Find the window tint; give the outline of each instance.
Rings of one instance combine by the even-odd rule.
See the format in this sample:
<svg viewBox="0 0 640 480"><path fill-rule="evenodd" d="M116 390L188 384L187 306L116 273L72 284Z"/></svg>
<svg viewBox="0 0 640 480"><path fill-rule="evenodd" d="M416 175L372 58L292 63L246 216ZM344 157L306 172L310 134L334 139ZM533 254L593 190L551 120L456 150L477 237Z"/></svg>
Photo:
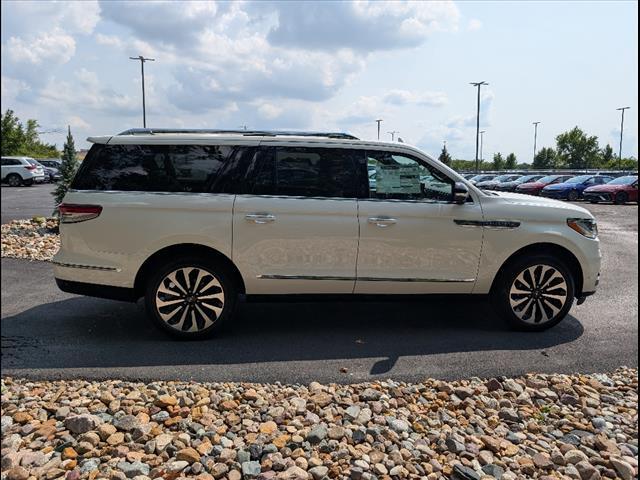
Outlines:
<svg viewBox="0 0 640 480"><path fill-rule="evenodd" d="M236 147L231 155L223 167L214 184L211 191L216 193L247 194L252 193L253 186L256 176L261 164L261 157L260 153L256 147Z"/></svg>
<svg viewBox="0 0 640 480"><path fill-rule="evenodd" d="M207 192L213 183L217 174L231 151L231 147L226 146L194 145L94 145L85 159L71 187L83 190L105 190L167 192Z"/></svg>
<svg viewBox="0 0 640 480"><path fill-rule="evenodd" d="M374 182L370 182L370 198L409 200L444 201L451 201L454 182L435 168L425 165L410 157L390 152L374 152L368 151L367 156L368 167L375 169Z"/></svg>
<svg viewBox="0 0 640 480"><path fill-rule="evenodd" d="M263 150L255 175L252 193L265 195L269 194L287 196L326 197L354 198L358 196L358 169L364 166L364 152L350 149L292 147L272 147Z"/></svg>
<svg viewBox="0 0 640 480"><path fill-rule="evenodd" d="M10 166L21 165L21 163L19 160L15 159L2 158L2 166Z"/></svg>

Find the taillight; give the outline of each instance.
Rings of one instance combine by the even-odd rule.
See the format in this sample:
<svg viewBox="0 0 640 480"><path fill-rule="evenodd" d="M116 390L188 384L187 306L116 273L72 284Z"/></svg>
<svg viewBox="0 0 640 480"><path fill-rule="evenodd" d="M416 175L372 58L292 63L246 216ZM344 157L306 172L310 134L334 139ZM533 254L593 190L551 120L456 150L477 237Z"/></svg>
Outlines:
<svg viewBox="0 0 640 480"><path fill-rule="evenodd" d="M27 170L32 171L37 169L37 166L35 165L26 165L24 166Z"/></svg>
<svg viewBox="0 0 640 480"><path fill-rule="evenodd" d="M96 205L88 205L66 204L59 204L60 223L77 223L93 219L98 217L102 210L102 206Z"/></svg>

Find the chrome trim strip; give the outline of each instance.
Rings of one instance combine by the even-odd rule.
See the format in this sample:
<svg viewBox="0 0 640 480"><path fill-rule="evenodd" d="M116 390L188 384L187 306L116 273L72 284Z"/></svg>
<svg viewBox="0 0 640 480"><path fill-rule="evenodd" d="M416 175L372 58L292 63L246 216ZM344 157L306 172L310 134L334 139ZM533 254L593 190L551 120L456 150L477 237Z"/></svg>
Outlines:
<svg viewBox="0 0 640 480"><path fill-rule="evenodd" d="M517 228L521 225L520 221L504 219L496 220L469 220L453 219L454 223L459 226L466 227L481 227L491 229L513 229Z"/></svg>
<svg viewBox="0 0 640 480"><path fill-rule="evenodd" d="M447 279L425 278L397 278L375 277L350 277L328 276L295 275L259 275L255 278L262 279L293 280L325 280L348 281L361 281L384 282L420 282L443 283L468 283L475 282L475 279Z"/></svg>
<svg viewBox="0 0 640 480"><path fill-rule="evenodd" d="M326 280L349 281L355 281L356 277L325 276L301 275L257 275L257 279L266 279L289 280Z"/></svg>
<svg viewBox="0 0 640 480"><path fill-rule="evenodd" d="M373 277L358 277L357 279L358 281L387 282L418 282L441 283L468 283L475 282L475 279L447 279L425 278L395 278Z"/></svg>
<svg viewBox="0 0 640 480"><path fill-rule="evenodd" d="M116 267L99 266L91 265L79 264L60 262L56 261L52 261L51 263L58 266L69 268L87 269L92 270L106 271L121 272L121 269Z"/></svg>

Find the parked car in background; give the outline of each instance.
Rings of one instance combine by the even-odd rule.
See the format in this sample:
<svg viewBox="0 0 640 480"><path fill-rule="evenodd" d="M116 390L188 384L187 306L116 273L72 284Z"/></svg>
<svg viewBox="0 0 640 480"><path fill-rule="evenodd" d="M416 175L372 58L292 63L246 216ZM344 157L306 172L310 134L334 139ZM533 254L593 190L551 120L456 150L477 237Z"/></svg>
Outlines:
<svg viewBox="0 0 640 480"><path fill-rule="evenodd" d="M591 213L583 208L547 199L530 199L507 193L496 195L476 188L444 164L406 144L362 141L347 134L286 132L152 131L142 129L111 136L89 138L93 144L59 207L61 247L54 259L56 283L65 292L134 301L144 296L148 315L158 327L181 338L198 338L214 333L226 321L231 321L238 296L312 294L378 295L467 294L489 296L496 313L517 329L541 331L561 322L573 305L595 292L599 281L600 252L596 221ZM370 186L367 164L375 167L376 190Z"/></svg>
<svg viewBox="0 0 640 480"><path fill-rule="evenodd" d="M598 175L581 175L570 178L561 183L548 185L544 187L540 193L541 196L561 200L577 201L582 198L583 191L589 187L597 185L602 185L611 181L613 177Z"/></svg>
<svg viewBox="0 0 640 480"><path fill-rule="evenodd" d="M571 175L549 175L541 178L535 181L519 184L515 189L516 192L526 194L538 196L542 190L544 188L548 185L550 185L564 182L572 177Z"/></svg>
<svg viewBox="0 0 640 480"><path fill-rule="evenodd" d="M500 191L515 192L517 186L522 184L537 181L545 175L538 174L536 175L526 175L520 176L516 179L512 181L507 181L497 184L493 190Z"/></svg>
<svg viewBox="0 0 640 480"><path fill-rule="evenodd" d="M638 175L634 176L625 176L616 178L605 184L592 186L585 189L583 193L583 198L591 203L606 202L613 202L616 204L623 204L630 201L638 203Z"/></svg>
<svg viewBox="0 0 640 480"><path fill-rule="evenodd" d="M61 161L53 159L39 159L38 162L44 166L45 170L49 177L48 182L54 182L60 180L61 176L59 171L61 166Z"/></svg>
<svg viewBox="0 0 640 480"><path fill-rule="evenodd" d="M469 179L468 180L471 184L475 185L479 182L487 181L491 180L497 176L498 175L492 174L477 174L479 175L475 175Z"/></svg>
<svg viewBox="0 0 640 480"><path fill-rule="evenodd" d="M504 182L514 181L522 175L519 174L503 174L505 175L500 175L490 180L479 182L475 184L478 188L481 188L487 190L495 190L498 185Z"/></svg>
<svg viewBox="0 0 640 480"><path fill-rule="evenodd" d="M22 186L20 185L30 186L36 183L41 183L45 181L45 176L44 167L40 165L33 159L29 157L15 156L1 156L1 182L6 183L13 187Z"/></svg>

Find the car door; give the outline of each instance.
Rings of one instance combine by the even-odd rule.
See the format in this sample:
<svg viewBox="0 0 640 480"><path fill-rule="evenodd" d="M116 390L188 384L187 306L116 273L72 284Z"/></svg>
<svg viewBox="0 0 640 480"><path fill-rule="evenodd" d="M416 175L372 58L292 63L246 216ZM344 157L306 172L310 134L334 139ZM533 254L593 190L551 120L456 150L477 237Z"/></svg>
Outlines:
<svg viewBox="0 0 640 480"><path fill-rule="evenodd" d="M638 181L636 180L630 187L628 191L629 195L629 200L632 201L638 201Z"/></svg>
<svg viewBox="0 0 640 480"><path fill-rule="evenodd" d="M477 199L471 197L469 202L459 205L452 202L454 181L425 161L408 154L382 150L367 152L367 164L376 168L376 190L358 201L360 233L355 294L395 294L470 293L473 289L478 270L483 234L481 224L483 217L481 207Z"/></svg>
<svg viewBox="0 0 640 480"><path fill-rule="evenodd" d="M303 147L293 143L274 146L262 145L252 158L246 160L247 187L236 196L233 219L233 260L244 278L247 294L352 293L354 289L358 240L357 194L357 163L364 165L364 155L352 149L325 147Z"/></svg>

